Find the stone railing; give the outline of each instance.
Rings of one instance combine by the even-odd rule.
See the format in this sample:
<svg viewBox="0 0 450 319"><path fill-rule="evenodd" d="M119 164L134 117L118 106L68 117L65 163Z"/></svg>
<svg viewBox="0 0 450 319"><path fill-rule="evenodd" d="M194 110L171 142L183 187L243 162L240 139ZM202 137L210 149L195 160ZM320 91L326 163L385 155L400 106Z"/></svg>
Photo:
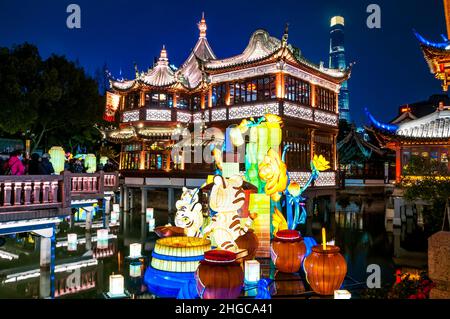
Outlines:
<svg viewBox="0 0 450 319"><path fill-rule="evenodd" d="M72 200L93 199L98 199L103 198L105 191L116 191L119 185L118 172L109 173L105 173L101 171L93 174L74 174L66 171L59 175L36 175L14 176L10 175L0 176L0 222L12 220L34 218L42 218L59 215L64 215L68 213Z"/></svg>

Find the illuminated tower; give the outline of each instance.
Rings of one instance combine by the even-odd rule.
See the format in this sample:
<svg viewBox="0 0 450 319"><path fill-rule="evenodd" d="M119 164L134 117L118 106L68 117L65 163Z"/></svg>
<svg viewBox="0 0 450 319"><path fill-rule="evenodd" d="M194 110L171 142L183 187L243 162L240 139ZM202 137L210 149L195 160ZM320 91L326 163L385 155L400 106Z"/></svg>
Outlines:
<svg viewBox="0 0 450 319"><path fill-rule="evenodd" d="M332 68L344 70L346 67L345 51L344 42L344 18L340 16L336 16L331 19L330 40L330 48L329 67ZM342 84L339 96L339 115L340 119L343 119L350 123L349 101L349 97L348 84L346 80Z"/></svg>

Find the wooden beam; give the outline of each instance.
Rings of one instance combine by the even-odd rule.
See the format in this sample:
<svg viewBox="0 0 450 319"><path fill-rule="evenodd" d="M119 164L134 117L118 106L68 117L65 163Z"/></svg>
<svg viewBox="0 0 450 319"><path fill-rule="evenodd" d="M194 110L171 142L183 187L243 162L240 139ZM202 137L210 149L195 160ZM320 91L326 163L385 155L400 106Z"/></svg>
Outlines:
<svg viewBox="0 0 450 319"><path fill-rule="evenodd" d="M444 0L444 10L446 19L447 31L447 38L450 39L450 0Z"/></svg>

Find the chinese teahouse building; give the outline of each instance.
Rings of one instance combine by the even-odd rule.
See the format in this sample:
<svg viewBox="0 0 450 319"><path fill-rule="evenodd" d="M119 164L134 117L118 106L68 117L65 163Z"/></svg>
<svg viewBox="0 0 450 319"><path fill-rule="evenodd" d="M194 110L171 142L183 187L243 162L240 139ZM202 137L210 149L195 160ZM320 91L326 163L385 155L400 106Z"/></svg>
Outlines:
<svg viewBox="0 0 450 319"><path fill-rule="evenodd" d="M396 152L396 181L399 182L403 176L410 175L409 169L415 156L439 163L440 167L449 168L450 132L450 105L447 95L436 95L429 98L429 103L419 103L415 105L405 105L400 108L400 115L388 124L380 123L369 112L368 114L380 143L386 147ZM441 81L444 92L448 90L450 71L450 40L444 37L444 43L433 43L426 40L415 31L426 60L432 73ZM444 0L444 9L446 17L448 36L450 36L450 1ZM434 112L429 113L430 107Z"/></svg>
<svg viewBox="0 0 450 319"><path fill-rule="evenodd" d="M174 140L172 135L184 128L194 131L194 124L201 124L202 129L214 127L223 131L232 124L238 124L243 119L252 117L257 118L267 113L277 114L284 122L282 133L283 139L282 149L286 144L292 145L285 159L293 178L302 181L308 178L310 161L314 153L321 154L331 161L331 170L322 174L311 191L322 189L329 195L335 189L337 162L336 139L338 132L338 98L341 85L350 75L350 68L340 69L331 69L309 62L298 49L289 44L287 30L281 40L270 35L267 31L259 29L252 34L247 46L241 54L227 58L217 58L207 39L207 26L204 16L198 24L200 33L197 42L184 63L177 69L169 63L169 48L163 47L159 59L153 67L143 73L136 70L136 76L133 80L111 79L111 88L108 94L108 119L120 121L119 128L103 132L108 141L121 144L120 169L126 184L168 187L170 191L181 186L197 187L203 184L206 178L214 172L214 164L177 162L171 158L171 150L179 140ZM198 141L193 139L190 147L198 146ZM209 137L203 136L202 144ZM113 114L117 106L117 115Z"/></svg>

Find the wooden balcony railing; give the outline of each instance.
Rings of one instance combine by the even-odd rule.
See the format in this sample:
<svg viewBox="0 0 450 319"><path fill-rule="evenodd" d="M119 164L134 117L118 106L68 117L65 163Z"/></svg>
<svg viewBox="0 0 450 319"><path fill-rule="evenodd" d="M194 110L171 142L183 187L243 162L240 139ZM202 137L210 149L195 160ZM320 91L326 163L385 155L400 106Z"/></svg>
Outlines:
<svg viewBox="0 0 450 319"><path fill-rule="evenodd" d="M105 191L116 191L119 185L118 172L109 173L99 172L92 174L74 174L66 171L59 175L50 175L0 176L0 222L19 219L42 218L52 216L68 215L72 200L91 199L99 199L103 197Z"/></svg>

